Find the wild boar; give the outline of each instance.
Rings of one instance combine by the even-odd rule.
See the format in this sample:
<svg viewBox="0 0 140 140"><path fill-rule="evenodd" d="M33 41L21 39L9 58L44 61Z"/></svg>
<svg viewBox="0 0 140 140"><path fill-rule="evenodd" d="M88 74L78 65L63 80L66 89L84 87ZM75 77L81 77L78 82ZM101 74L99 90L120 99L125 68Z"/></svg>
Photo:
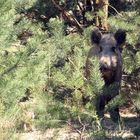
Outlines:
<svg viewBox="0 0 140 140"><path fill-rule="evenodd" d="M100 30L99 29L95 29L92 33L91 36L91 40L93 47L89 50L86 62L85 71L85 75L87 79L87 81L90 77L90 59L93 57L97 57L99 60L100 71L105 84L103 88L103 92L97 96L96 105L97 114L99 117L103 117L104 115L104 109L106 104L117 95L119 94L120 84L121 86L122 70L122 58L121 54L122 50L122 46L125 42L126 38L126 33L124 30L120 29L117 30L115 34L111 33L102 34ZM120 117L119 114L119 110L117 106L110 109L110 113L111 117L114 122L118 122ZM105 89L109 88L112 84L116 84L115 85L113 92Z"/></svg>

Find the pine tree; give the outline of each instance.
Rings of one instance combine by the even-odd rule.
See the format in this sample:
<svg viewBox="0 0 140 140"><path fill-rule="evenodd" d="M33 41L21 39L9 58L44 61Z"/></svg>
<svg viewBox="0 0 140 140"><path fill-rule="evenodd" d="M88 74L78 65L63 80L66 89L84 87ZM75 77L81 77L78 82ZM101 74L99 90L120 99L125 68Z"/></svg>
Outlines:
<svg viewBox="0 0 140 140"><path fill-rule="evenodd" d="M91 60L93 64L91 68L92 73L90 81L88 84L84 76L84 70L87 53L91 46L90 40L90 33L94 26L87 27L82 34L76 33L65 35L65 21L60 18L58 9L53 4L51 0L45 1L29 0L0 0L0 41L1 45L0 50L0 113L1 126L0 129L1 139L12 139L13 134L17 132L24 132L22 123L30 123L38 130L40 130L52 127L62 127L69 124L67 120L71 120L71 124L73 125L73 129L80 129L80 127L92 128L86 132L95 135L97 134L102 135L99 118L96 116L95 103L96 95L100 93L103 86L103 81L99 69L99 62L95 59ZM122 86L122 92L128 94L133 93L134 97L130 96L132 99L135 106L139 109L139 99L135 97L139 92L139 87L138 85L140 76L138 72L140 67L139 40L140 38L138 29L140 16L136 13L131 13L131 15L126 14L125 18L109 17L110 31L113 32L120 28L126 29L128 33L127 38L127 44L131 44L132 48L127 45L123 50L123 70L129 79L123 79ZM33 120L25 117L25 112L35 115ZM121 97L116 100L115 104L124 103ZM88 101L85 105L83 101L83 97L88 97ZM106 108L108 108L115 103L111 102ZM133 85L130 84L129 80L133 81ZM63 6L63 2L59 1L61 6ZM130 88L128 84L132 85Z"/></svg>

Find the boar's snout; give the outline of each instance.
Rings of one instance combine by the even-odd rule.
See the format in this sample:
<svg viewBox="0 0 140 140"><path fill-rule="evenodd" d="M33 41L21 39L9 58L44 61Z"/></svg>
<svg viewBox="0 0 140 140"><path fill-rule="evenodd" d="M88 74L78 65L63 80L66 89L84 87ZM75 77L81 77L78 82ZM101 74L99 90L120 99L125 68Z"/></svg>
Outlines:
<svg viewBox="0 0 140 140"><path fill-rule="evenodd" d="M117 60L118 62L117 57L116 55L110 55L108 56L101 56L99 62L100 60L100 68L101 72L103 70L112 70L116 69L117 65Z"/></svg>
<svg viewBox="0 0 140 140"><path fill-rule="evenodd" d="M101 72L109 70L108 66L105 64L100 64L100 68Z"/></svg>

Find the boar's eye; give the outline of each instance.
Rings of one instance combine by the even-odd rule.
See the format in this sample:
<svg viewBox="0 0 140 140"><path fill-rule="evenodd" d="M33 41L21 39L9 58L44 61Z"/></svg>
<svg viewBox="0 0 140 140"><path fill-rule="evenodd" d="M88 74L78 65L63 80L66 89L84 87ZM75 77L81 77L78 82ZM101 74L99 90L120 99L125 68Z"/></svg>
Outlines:
<svg viewBox="0 0 140 140"><path fill-rule="evenodd" d="M116 49L116 48L117 47L112 46L114 47L111 48L114 53Z"/></svg>

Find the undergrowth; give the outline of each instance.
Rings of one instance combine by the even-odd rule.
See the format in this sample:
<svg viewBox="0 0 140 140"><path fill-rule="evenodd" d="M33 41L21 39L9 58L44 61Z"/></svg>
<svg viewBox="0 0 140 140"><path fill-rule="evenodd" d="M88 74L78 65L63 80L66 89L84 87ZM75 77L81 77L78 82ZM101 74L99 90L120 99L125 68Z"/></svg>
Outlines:
<svg viewBox="0 0 140 140"><path fill-rule="evenodd" d="M86 131L95 135L101 132L100 121L96 115L94 103L96 94L99 93L103 85L103 82L101 78L96 60L94 60L93 72L93 76L90 84L86 82L84 75L84 70L87 53L91 46L90 39L90 34L94 26L91 26L85 29L83 35L76 33L65 36L64 29L64 22L60 20L57 16L49 19L45 24L37 19L33 20L21 12L35 7L39 2L38 9L44 9L39 1L34 0L30 1L26 0L22 1L14 0L1 0L0 5L0 27L0 45L1 43L0 52L0 121L0 129L1 139L12 139L13 134L19 132L23 132L24 112L25 110L30 112L31 110L34 112L35 118L31 121L37 130L44 130L48 128L64 127L64 126L69 125L69 120L75 129L80 122L79 119L87 126ZM121 19L114 17L109 17L110 31L115 31L119 28L122 28L128 31L127 42L133 45L140 39L140 35L138 30L139 26L139 15L133 16L126 16L125 19ZM126 73L131 73L132 71L140 66L140 58L139 51L132 60L131 52L124 48L123 53L123 61L124 65L123 68ZM84 105L83 100L83 96L93 99ZM26 101L21 100L26 97Z"/></svg>

